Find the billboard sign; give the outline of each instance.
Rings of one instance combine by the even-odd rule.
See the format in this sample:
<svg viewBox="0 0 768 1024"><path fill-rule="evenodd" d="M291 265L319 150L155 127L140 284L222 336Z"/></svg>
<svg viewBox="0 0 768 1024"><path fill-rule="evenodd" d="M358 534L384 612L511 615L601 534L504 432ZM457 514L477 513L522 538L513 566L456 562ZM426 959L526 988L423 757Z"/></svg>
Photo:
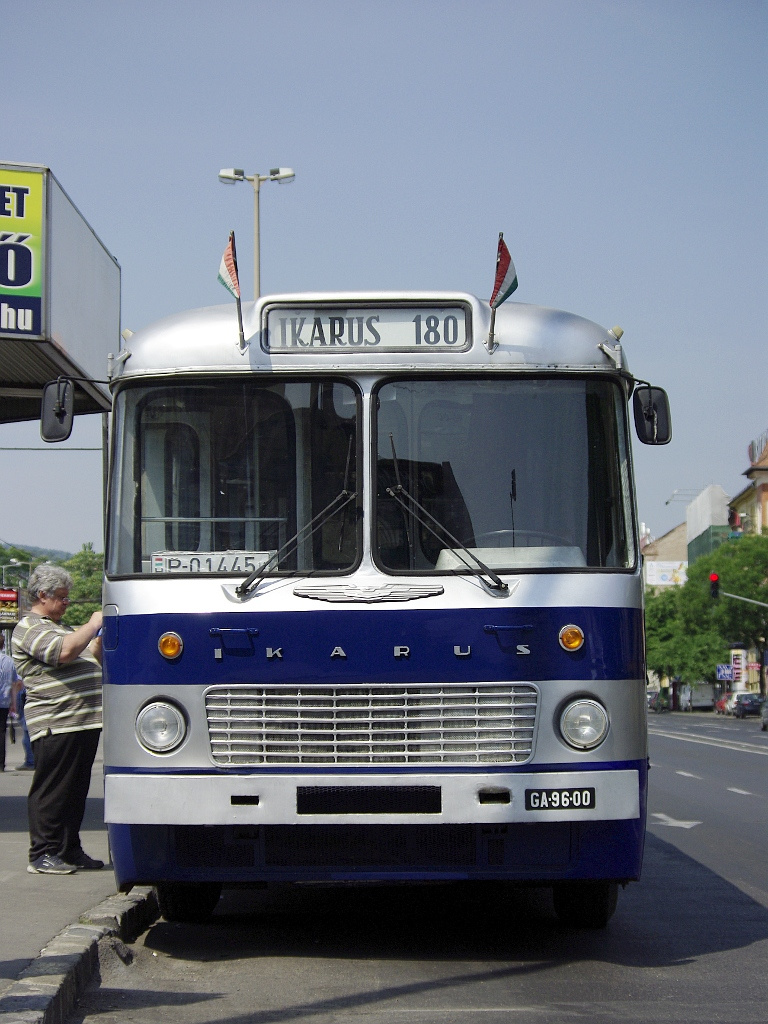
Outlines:
<svg viewBox="0 0 768 1024"><path fill-rule="evenodd" d="M746 680L746 658L747 652L744 650L737 649L731 651L731 663L733 674L733 683L741 683Z"/></svg>
<svg viewBox="0 0 768 1024"><path fill-rule="evenodd" d="M43 316L44 312L43 291L45 276L45 175L41 169L12 169L0 168L0 336L22 337L28 339L41 339L44 335Z"/></svg>
<svg viewBox="0 0 768 1024"><path fill-rule="evenodd" d="M106 380L110 354L120 349L120 267L47 167L0 162L0 395L0 423L40 418L41 390L47 382L66 376L76 381L74 393L74 415L109 410L111 402Z"/></svg>
<svg viewBox="0 0 768 1024"><path fill-rule="evenodd" d="M15 588L4 588L0 590L0 627L4 628L15 626L19 620L19 590Z"/></svg>
<svg viewBox="0 0 768 1024"><path fill-rule="evenodd" d="M687 581L687 569L688 563L684 561L679 562L659 561L646 559L644 563L645 579L646 585L656 587L682 585Z"/></svg>

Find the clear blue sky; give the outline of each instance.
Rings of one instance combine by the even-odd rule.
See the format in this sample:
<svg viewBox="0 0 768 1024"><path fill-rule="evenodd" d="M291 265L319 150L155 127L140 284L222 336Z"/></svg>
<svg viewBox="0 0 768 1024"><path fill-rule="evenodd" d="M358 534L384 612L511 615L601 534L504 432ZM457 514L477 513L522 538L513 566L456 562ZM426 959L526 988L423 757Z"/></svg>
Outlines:
<svg viewBox="0 0 768 1024"><path fill-rule="evenodd" d="M122 267L123 326L135 329L179 309L228 301L215 277L228 232L235 228L245 297L252 276L252 193L248 185L225 187L216 178L223 165L264 172L277 164L296 168L293 185L264 185L261 198L262 292L320 289L460 289L489 297L499 230L510 246L521 283L514 299L569 309L609 327L619 323L631 370L667 388L673 406L674 442L660 451L635 446L640 517L657 537L684 519L685 505L665 502L676 489L693 492L714 481L732 495L744 487L748 443L768 428L765 320L768 240L768 4L754 0L263 0L125 0L118 2L0 0L3 35L3 160L47 164ZM87 540L101 549L100 456L55 449L40 453L0 451L3 494L0 539L76 551ZM36 424L0 427L0 446L40 445ZM69 446L100 444L100 419L80 418Z"/></svg>

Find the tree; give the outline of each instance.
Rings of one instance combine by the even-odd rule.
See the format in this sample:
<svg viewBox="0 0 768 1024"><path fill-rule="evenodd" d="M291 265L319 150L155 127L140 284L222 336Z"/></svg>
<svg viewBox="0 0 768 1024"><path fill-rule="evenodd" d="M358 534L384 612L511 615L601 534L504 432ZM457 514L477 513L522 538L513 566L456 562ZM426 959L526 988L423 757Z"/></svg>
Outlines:
<svg viewBox="0 0 768 1024"><path fill-rule="evenodd" d="M768 536L742 536L737 542L722 545L715 553L718 558L712 568L720 574L720 592L730 593L750 600L768 604ZM766 625L768 621L768 609L722 596L718 601L717 615L724 627L734 635L746 641L745 646L757 646L757 641L764 638Z"/></svg>
<svg viewBox="0 0 768 1024"><path fill-rule="evenodd" d="M65 624L76 627L88 621L93 612L101 609L102 601L103 555L94 551L93 544L89 542L83 545L82 550L61 564L73 576L73 583L70 593L70 604L63 618Z"/></svg>
<svg viewBox="0 0 768 1024"><path fill-rule="evenodd" d="M679 632L678 615L678 588L668 588L649 596L646 601L646 657L648 669L661 678L670 678L677 674L677 668L680 662L680 653L678 647Z"/></svg>
<svg viewBox="0 0 768 1024"><path fill-rule="evenodd" d="M685 682L716 681L716 664L729 662L731 647L757 648L761 662L768 632L768 608L723 596L726 592L754 601L768 603L768 536L744 536L723 544L708 556L703 556L689 566L687 581L683 587L647 598L646 617L647 656L649 668L670 677L678 676ZM712 571L719 573L721 598L714 601L710 595L709 575Z"/></svg>
<svg viewBox="0 0 768 1024"><path fill-rule="evenodd" d="M737 541L721 545L714 554L716 558L708 559L713 564L706 566L707 588L709 571L716 571L720 577L720 599L710 602L716 605L712 616L722 636L727 639L729 645L756 649L762 666L768 633L768 607L761 606L768 603L768 536L745 535ZM730 598L726 594L737 595Z"/></svg>

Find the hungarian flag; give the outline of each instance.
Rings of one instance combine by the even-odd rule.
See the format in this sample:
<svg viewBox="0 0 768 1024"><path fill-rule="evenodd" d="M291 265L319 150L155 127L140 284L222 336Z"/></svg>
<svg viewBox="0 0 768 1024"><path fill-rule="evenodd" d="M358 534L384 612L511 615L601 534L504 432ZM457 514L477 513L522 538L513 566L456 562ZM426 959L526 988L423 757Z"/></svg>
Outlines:
<svg viewBox="0 0 768 1024"><path fill-rule="evenodd" d="M226 288L227 288L236 299L240 299L240 291L238 275L235 241L234 231L230 231L228 243L222 258L218 274L218 281Z"/></svg>
<svg viewBox="0 0 768 1024"><path fill-rule="evenodd" d="M515 290L518 286L518 282L515 268L508 249L503 239L503 233L499 233L499 237L495 280L492 294L490 300L490 305L493 310L503 303Z"/></svg>

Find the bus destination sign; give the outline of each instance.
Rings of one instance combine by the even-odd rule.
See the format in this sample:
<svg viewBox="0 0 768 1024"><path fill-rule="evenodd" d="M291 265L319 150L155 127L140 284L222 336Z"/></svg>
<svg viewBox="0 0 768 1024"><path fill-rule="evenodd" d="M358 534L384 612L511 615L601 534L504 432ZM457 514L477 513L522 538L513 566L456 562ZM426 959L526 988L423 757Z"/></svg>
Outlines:
<svg viewBox="0 0 768 1024"><path fill-rule="evenodd" d="M462 304L440 305L412 305L333 307L305 306L272 306L267 308L263 347L265 351L277 353L325 353L339 357L347 354L383 352L450 352L465 351L472 346L468 309Z"/></svg>

